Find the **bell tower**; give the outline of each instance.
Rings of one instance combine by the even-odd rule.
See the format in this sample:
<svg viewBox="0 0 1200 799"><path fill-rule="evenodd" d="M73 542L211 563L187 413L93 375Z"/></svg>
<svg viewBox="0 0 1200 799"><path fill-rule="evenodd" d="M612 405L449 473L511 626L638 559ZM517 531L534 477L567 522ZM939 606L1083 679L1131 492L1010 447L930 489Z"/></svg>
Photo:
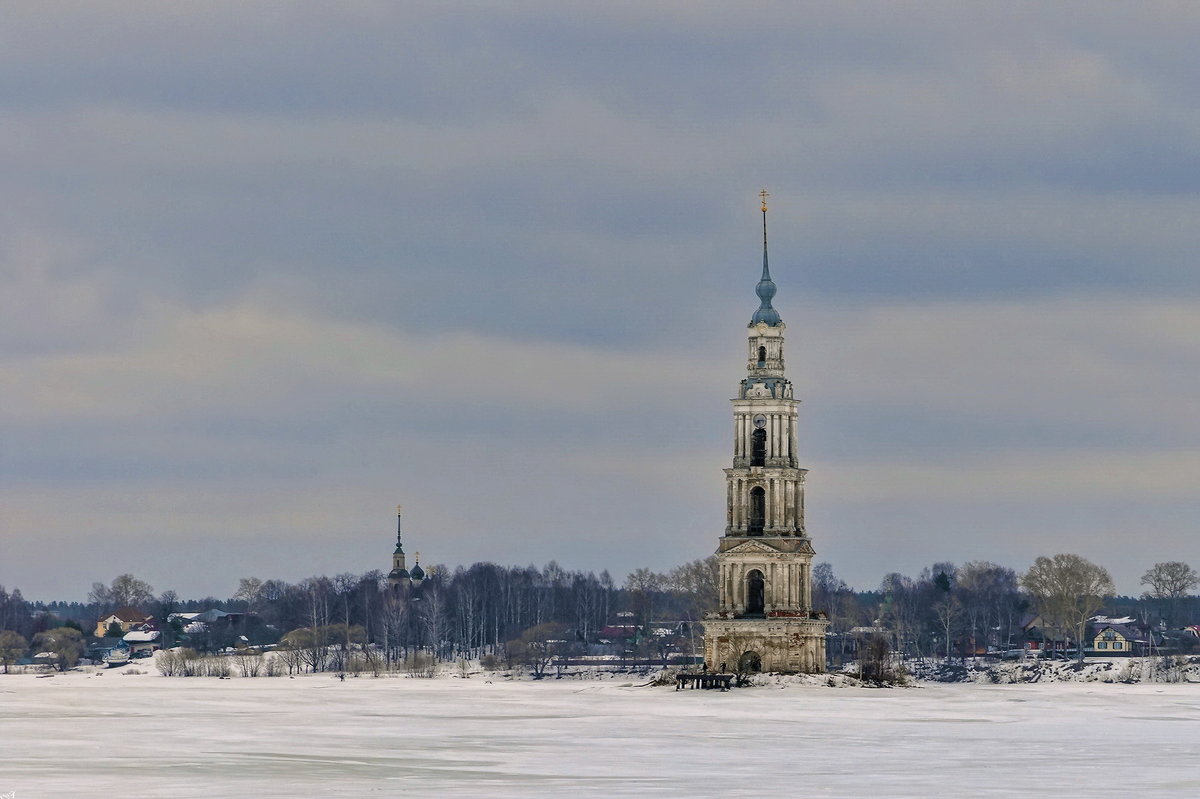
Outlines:
<svg viewBox="0 0 1200 799"><path fill-rule="evenodd" d="M397 504L397 528L396 545L392 557L392 568L388 575L388 583L393 591L397 590L402 587L407 588L411 583L410 573L406 567L406 559L401 538L401 516L402 506Z"/></svg>
<svg viewBox="0 0 1200 799"><path fill-rule="evenodd" d="M719 608L706 619L705 654L709 668L809 673L824 672L826 615L812 608L811 574L814 552L804 522L806 469L799 468L797 454L798 401L784 372L784 323L772 303L777 289L769 273L766 218L768 194L761 191L763 223L763 268L755 291L761 303L749 322L747 374L741 381L733 405L733 455L731 468L725 468L727 508L725 532L718 543Z"/></svg>

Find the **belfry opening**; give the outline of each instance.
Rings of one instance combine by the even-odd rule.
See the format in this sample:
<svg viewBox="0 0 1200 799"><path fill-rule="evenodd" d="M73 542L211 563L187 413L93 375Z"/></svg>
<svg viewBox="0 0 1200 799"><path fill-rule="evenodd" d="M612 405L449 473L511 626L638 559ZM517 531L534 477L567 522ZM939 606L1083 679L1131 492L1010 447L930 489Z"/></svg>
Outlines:
<svg viewBox="0 0 1200 799"><path fill-rule="evenodd" d="M752 570L747 576L747 586L746 615L754 615L763 614L765 607L765 581L762 572L758 570Z"/></svg>
<svg viewBox="0 0 1200 799"><path fill-rule="evenodd" d="M766 431L762 429L756 429L753 434L752 441L751 462L750 466L765 466L767 435Z"/></svg>

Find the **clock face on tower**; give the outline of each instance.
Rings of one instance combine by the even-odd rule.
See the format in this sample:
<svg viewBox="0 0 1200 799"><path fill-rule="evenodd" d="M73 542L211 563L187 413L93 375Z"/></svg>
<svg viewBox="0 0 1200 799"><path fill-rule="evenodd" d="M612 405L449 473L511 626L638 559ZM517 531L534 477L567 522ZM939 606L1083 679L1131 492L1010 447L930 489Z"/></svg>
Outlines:
<svg viewBox="0 0 1200 799"><path fill-rule="evenodd" d="M767 419L764 415L760 414L754 417L753 422L754 426L758 429L762 429L766 427Z"/></svg>

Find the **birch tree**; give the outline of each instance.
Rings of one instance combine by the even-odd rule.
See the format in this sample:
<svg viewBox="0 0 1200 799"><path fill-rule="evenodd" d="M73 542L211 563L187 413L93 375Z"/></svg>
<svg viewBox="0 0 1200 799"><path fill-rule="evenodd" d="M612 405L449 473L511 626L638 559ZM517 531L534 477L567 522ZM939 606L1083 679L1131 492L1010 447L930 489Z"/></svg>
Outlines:
<svg viewBox="0 0 1200 799"><path fill-rule="evenodd" d="M1038 557L1030 568L1021 578L1021 586L1032 595L1044 622L1049 626L1074 635L1079 662L1083 661L1087 622L1103 607L1105 599L1115 593L1115 587L1107 570L1077 555L1061 554L1049 558L1044 556Z"/></svg>

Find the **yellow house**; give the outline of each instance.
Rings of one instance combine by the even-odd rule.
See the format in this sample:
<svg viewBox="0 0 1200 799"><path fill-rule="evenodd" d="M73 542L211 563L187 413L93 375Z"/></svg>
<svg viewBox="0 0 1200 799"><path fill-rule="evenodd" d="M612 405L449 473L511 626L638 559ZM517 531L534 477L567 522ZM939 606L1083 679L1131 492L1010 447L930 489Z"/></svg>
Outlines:
<svg viewBox="0 0 1200 799"><path fill-rule="evenodd" d="M128 632L134 627L148 622L151 618L131 607L126 606L100 619L97 623L94 635L99 638L105 637L110 625L115 624L120 628L123 634Z"/></svg>
<svg viewBox="0 0 1200 799"><path fill-rule="evenodd" d="M1145 632L1125 624L1112 622L1096 625L1092 644L1092 654L1099 656L1112 655L1144 654L1149 647L1149 640Z"/></svg>
<svg viewBox="0 0 1200 799"><path fill-rule="evenodd" d="M1093 643L1093 649L1098 652L1114 652L1123 654L1129 651L1129 641L1122 633L1116 630L1111 626L1106 626L1096 633Z"/></svg>

